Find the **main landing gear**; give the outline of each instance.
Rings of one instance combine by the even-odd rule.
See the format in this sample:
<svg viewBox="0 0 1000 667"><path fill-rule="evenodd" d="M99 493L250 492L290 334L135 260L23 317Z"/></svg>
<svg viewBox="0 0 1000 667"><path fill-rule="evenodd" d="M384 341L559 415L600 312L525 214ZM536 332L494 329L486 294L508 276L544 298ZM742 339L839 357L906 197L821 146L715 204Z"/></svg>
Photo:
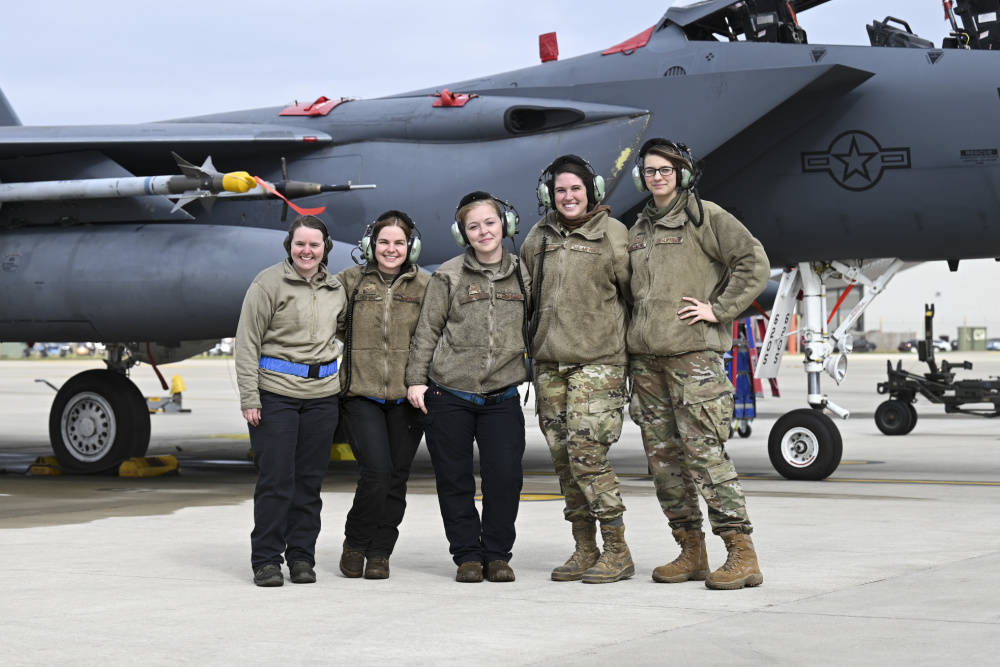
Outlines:
<svg viewBox="0 0 1000 667"><path fill-rule="evenodd" d="M100 472L117 466L128 458L145 456L150 438L150 418L146 400L133 382L124 373L137 361L124 356L124 345L108 345L107 369L89 370L75 375L59 389L50 411L49 426L50 441L60 465L67 470L86 473Z"/></svg>
<svg viewBox="0 0 1000 667"><path fill-rule="evenodd" d="M784 270L755 372L759 378L776 378L788 335L800 335L803 341L809 407L789 412L777 420L769 435L768 452L772 465L785 478L799 480L821 480L833 473L840 464L843 444L839 430L826 411L846 420L850 412L830 401L821 390L821 372L825 371L838 385L847 373L847 353L851 351L852 337L847 333L873 299L878 295L903 264L902 260L893 259L875 280L862 273L862 262L802 263ZM860 283L866 287L865 294L834 332L827 331L826 294L824 282L829 279L843 280L851 284ZM801 324L798 332L789 331L798 300L802 303Z"/></svg>

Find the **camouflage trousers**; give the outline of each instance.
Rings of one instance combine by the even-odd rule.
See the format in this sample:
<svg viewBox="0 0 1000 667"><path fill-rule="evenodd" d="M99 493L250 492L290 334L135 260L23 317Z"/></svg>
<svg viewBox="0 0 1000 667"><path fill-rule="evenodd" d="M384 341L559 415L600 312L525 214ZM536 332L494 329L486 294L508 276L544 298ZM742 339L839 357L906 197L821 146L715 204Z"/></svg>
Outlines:
<svg viewBox="0 0 1000 667"><path fill-rule="evenodd" d="M705 500L712 529L715 534L731 530L749 533L752 529L746 511L744 494L734 466L723 447L728 438L733 409L732 386L724 372L722 358L718 352L702 351L673 356L633 355L630 360L633 388L629 413L640 428L659 503L672 529L701 529L703 520L698 501L699 492Z"/></svg>
<svg viewBox="0 0 1000 667"><path fill-rule="evenodd" d="M605 522L620 517L625 510L619 487L619 481L607 457L609 447L618 440L622 429L624 405L626 401L625 367L612 365L538 363L536 378L536 409L541 429L546 439L565 500L564 516L568 521L600 519Z"/></svg>

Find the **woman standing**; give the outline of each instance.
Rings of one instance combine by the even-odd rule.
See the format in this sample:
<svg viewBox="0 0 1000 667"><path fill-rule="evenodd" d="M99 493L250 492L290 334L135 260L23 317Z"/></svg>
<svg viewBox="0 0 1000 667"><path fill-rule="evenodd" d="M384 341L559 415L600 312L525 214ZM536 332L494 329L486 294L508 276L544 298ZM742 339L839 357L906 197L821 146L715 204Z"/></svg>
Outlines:
<svg viewBox="0 0 1000 667"><path fill-rule="evenodd" d="M322 220L304 215L292 223L284 243L289 258L258 273L246 293L237 329L235 359L242 413L248 423L251 445L259 473L254 495L254 526L251 536L251 560L256 586L282 586L283 578L280 567L284 556L293 583L315 583L315 545L320 530L321 488L338 419L338 362L341 346L336 337L336 322L346 302L343 286L326 271L326 260L333 243Z"/></svg>
<svg viewBox="0 0 1000 667"><path fill-rule="evenodd" d="M359 245L366 264L346 269L336 276L350 296L342 337L345 343L342 409L360 475L352 508L347 515L340 568L345 577L389 578L389 558L397 540L406 505L406 489L410 468L423 433L418 411L407 402L404 372L411 339L416 326L429 276L417 266L421 242L412 219L403 211L391 210L381 214L367 230Z"/></svg>
<svg viewBox="0 0 1000 667"><path fill-rule="evenodd" d="M604 183L586 160L574 155L560 156L541 173L537 192L540 205L549 210L529 233L521 250L522 260L533 281L535 298L531 340L532 356L536 363L537 412L565 498L564 518L571 523L576 549L566 562L552 571L552 580L609 583L633 576L634 566L624 537L623 506L618 479L607 457L609 447L617 441L622 429L627 359L625 337L629 274L626 227L610 216L610 208L598 205L603 196ZM595 521L599 521L604 547L603 554L597 549Z"/></svg>
<svg viewBox="0 0 1000 667"><path fill-rule="evenodd" d="M687 147L659 137L643 144L632 175L638 188L653 195L629 233L629 250L635 306L627 336L634 390L629 413L640 427L660 506L682 551L677 559L652 571L655 582L671 583L704 579L710 589L734 589L760 585L763 581L752 542L744 495L734 466L724 450L733 411L733 388L723 369L722 353L732 348L732 322L763 291L769 276L769 262L761 245L736 218L712 202L700 200L694 192L699 174ZM705 499L712 530L725 541L729 558L719 570L709 573L698 493Z"/></svg>
<svg viewBox="0 0 1000 667"><path fill-rule="evenodd" d="M439 503L459 582L481 582L484 576L495 583L515 581L510 565L522 479L521 459L525 448L524 419L518 400L518 385L527 379L524 330L527 310L527 290L518 260L501 246L502 238L517 233L517 215L509 205L484 192L473 192L461 199L451 231L465 253L442 264L428 283L405 374L410 403L425 413L426 440L435 471ZM482 485L482 519L476 509L472 441L478 444Z"/></svg>

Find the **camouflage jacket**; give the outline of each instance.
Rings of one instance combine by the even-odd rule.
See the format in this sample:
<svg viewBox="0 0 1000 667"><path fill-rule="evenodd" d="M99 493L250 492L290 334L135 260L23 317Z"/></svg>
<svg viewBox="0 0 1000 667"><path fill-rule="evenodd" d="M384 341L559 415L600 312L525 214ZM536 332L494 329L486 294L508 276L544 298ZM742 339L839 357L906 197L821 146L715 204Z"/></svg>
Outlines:
<svg viewBox="0 0 1000 667"><path fill-rule="evenodd" d="M769 262L762 246L736 218L713 202L703 201L704 217L702 226L695 226L688 218L685 207L697 215L696 203L683 192L681 198L670 212L657 219L651 219L654 210L650 205L640 213L636 223L630 230L628 249L631 267L631 287L634 303L628 334L628 350L632 354L675 355L695 351L712 350L723 353L732 347L732 322L765 289L769 276ZM700 321L691 326L677 315L678 310L690 303L682 300L685 295L709 303L719 323Z"/></svg>
<svg viewBox="0 0 1000 667"><path fill-rule="evenodd" d="M345 365L350 359L350 367L341 376L344 383L350 378L346 396L364 396L392 400L406 397L404 374L411 338L416 327L425 291L430 275L415 265L411 266L390 285L384 280L375 265L352 266L339 273L336 278L343 284L349 302L339 325L339 336L349 347L349 354L345 352Z"/></svg>
<svg viewBox="0 0 1000 667"><path fill-rule="evenodd" d="M261 271L254 279L244 298L235 341L235 362L241 409L260 408L260 389L295 398L318 398L336 394L339 390L339 374L318 378L306 378L259 368L260 356L267 356L304 364L316 364L331 361L340 355L342 346L336 335L336 322L347 301L341 283L327 272L325 265L310 283L296 273L288 259Z"/></svg>
<svg viewBox="0 0 1000 667"><path fill-rule="evenodd" d="M528 233L520 252L523 263L536 285L537 302L533 317L538 319L532 346L532 357L540 362L625 365L627 361L625 338L628 308L630 271L627 252L628 232L623 224L602 211L582 226L572 231L563 230L554 211L547 214ZM546 242L544 263L540 269L543 238Z"/></svg>
<svg viewBox="0 0 1000 667"><path fill-rule="evenodd" d="M505 250L496 276L483 268L470 248L463 254L444 263L433 273L428 284L417 328L412 338L405 377L407 386L426 384L430 380L444 387L472 393L487 393L524 382L527 378L524 362L524 341L523 328L526 299L514 271L520 270L520 262ZM526 292L530 295L530 285L522 270Z"/></svg>

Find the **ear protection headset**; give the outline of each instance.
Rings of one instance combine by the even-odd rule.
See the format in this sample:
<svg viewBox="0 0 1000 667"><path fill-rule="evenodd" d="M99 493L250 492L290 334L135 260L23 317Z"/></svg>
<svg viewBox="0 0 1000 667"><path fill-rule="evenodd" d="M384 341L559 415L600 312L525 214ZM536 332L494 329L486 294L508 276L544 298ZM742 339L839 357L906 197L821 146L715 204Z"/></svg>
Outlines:
<svg viewBox="0 0 1000 667"><path fill-rule="evenodd" d="M317 228L322 234L324 242L324 255L321 263L326 263L329 253L333 247L333 243L326 226L321 219L310 215L300 217L293 221L283 242L283 245L290 258L291 256L291 245L295 230L301 228ZM300 222L311 222L315 227L304 225L295 225Z"/></svg>
<svg viewBox="0 0 1000 667"><path fill-rule="evenodd" d="M367 262L372 263L376 261L374 252L377 239L372 238L373 230L378 223L391 218L398 218L408 227L407 260L410 264L415 264L419 257L422 245L420 233L412 219L405 212L398 210L390 210L383 213L367 226L358 246L362 256Z"/></svg>
<svg viewBox="0 0 1000 667"><path fill-rule="evenodd" d="M587 160L575 155L569 154L557 158L540 173L536 193L540 209L552 209L554 200L554 183L556 174L561 166L568 164L574 164L584 168L590 174L591 178L584 181L588 198L588 208L592 208L600 203L604 198L606 192L604 178L598 174Z"/></svg>
<svg viewBox="0 0 1000 667"><path fill-rule="evenodd" d="M685 165L677 170L677 187L687 190L695 186L700 177L694 157L686 145L678 143L662 138L654 138L645 142L640 149L632 170L632 178L636 188L641 192L648 190L643 175L643 165L646 154L654 147L663 147L667 152L685 160L692 166L689 170Z"/></svg>
<svg viewBox="0 0 1000 667"><path fill-rule="evenodd" d="M451 229L452 236L460 247L466 248L469 243L464 227L464 223L458 219L458 214L461 209L469 204L480 201L493 201L501 211L502 237L513 237L518 233L519 225L519 217L515 208L508 202L484 191L475 191L463 196L456 208L454 219Z"/></svg>

